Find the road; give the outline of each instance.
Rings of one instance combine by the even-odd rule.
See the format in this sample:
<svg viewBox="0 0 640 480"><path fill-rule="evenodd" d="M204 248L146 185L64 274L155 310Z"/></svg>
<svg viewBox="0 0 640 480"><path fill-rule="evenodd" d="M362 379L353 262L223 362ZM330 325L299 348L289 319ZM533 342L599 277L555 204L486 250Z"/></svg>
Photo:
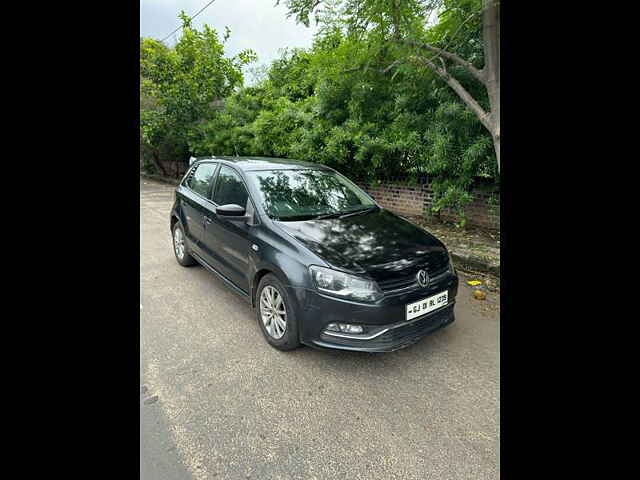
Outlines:
<svg viewBox="0 0 640 480"><path fill-rule="evenodd" d="M265 342L249 305L201 267L182 268L175 262L168 225L173 193L172 187L141 178L140 262L140 474L143 479L403 479L499 479L499 382L500 374L498 298L493 294L484 302L471 298L471 293L461 280L454 324L401 351L383 354L321 351L306 347L290 352L278 352Z"/></svg>

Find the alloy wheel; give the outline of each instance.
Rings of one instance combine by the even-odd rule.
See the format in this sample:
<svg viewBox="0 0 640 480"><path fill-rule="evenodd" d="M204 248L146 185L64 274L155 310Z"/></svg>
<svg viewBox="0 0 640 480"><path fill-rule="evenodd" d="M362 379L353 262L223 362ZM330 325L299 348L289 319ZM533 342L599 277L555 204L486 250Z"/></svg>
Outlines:
<svg viewBox="0 0 640 480"><path fill-rule="evenodd" d="M177 227L174 231L174 247L176 255L181 261L184 256L185 251L184 238L181 228Z"/></svg>
<svg viewBox="0 0 640 480"><path fill-rule="evenodd" d="M286 308L281 294L275 287L268 285L263 288L260 298L260 311L262 320L266 330L273 339L281 339L286 330Z"/></svg>

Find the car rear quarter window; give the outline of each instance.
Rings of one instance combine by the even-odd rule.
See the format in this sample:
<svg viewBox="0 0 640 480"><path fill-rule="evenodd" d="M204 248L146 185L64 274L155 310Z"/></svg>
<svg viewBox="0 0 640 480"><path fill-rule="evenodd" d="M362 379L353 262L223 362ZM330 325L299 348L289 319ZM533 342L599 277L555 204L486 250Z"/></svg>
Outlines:
<svg viewBox="0 0 640 480"><path fill-rule="evenodd" d="M188 187L195 192L204 197L207 198L212 179L216 168L216 164L210 163L198 165L195 171L190 177L187 183Z"/></svg>
<svg viewBox="0 0 640 480"><path fill-rule="evenodd" d="M220 169L216 182L215 191L213 197L213 201L219 205L236 204L243 207L247 204L248 194L241 177L235 170L227 166L223 165Z"/></svg>

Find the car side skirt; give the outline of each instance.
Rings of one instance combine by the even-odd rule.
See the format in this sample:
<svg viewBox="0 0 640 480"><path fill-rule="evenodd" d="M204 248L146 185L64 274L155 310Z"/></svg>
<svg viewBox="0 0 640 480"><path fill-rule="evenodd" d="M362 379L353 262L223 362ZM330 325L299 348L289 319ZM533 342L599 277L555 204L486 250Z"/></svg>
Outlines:
<svg viewBox="0 0 640 480"><path fill-rule="evenodd" d="M201 257L195 252L191 251L190 254L192 257L206 269L217 276L233 291L242 297L246 301L251 304L251 298L249 294L238 287L230 280L223 275L210 265Z"/></svg>

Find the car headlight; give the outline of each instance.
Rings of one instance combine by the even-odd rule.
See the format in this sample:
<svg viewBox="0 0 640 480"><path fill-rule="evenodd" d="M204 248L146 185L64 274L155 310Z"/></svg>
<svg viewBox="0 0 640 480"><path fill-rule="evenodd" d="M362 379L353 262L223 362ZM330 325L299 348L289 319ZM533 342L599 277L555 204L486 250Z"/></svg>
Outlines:
<svg viewBox="0 0 640 480"><path fill-rule="evenodd" d="M315 266L310 266L309 269L312 277L317 289L328 294L339 297L360 301L376 301L384 296L375 281L323 267Z"/></svg>
<svg viewBox="0 0 640 480"><path fill-rule="evenodd" d="M456 272L453 261L450 251L447 250L447 252L449 260L449 270L454 276L456 273Z"/></svg>

